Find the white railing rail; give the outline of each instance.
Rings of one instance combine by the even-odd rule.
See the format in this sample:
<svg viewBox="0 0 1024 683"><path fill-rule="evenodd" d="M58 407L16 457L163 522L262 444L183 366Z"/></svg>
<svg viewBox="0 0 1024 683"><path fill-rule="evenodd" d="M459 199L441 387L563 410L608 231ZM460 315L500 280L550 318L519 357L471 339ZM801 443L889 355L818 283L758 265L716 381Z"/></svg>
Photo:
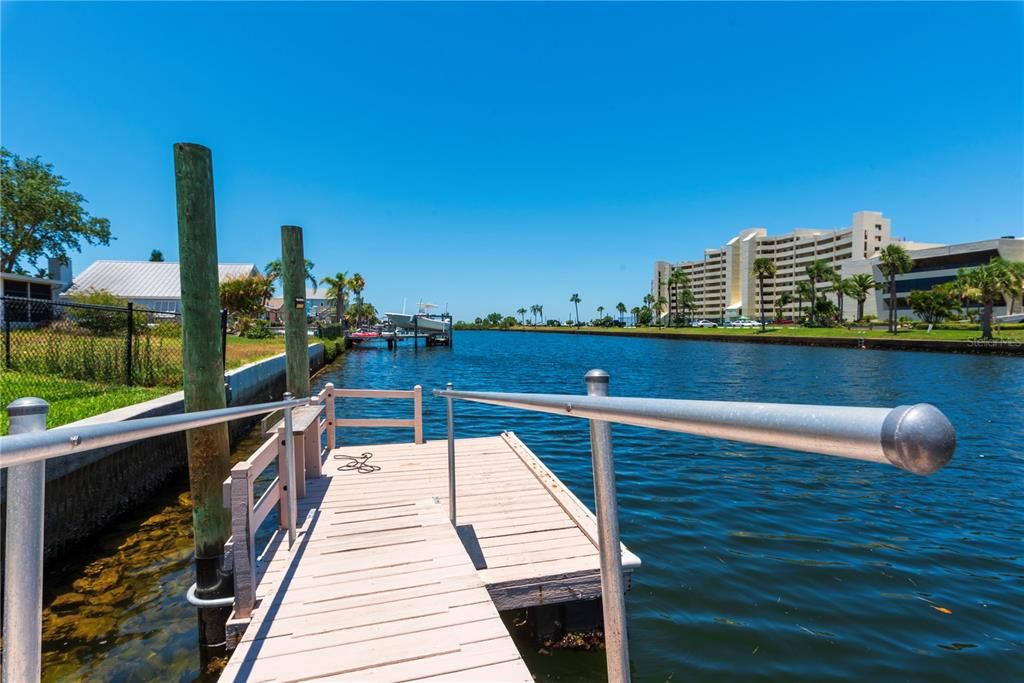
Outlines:
<svg viewBox="0 0 1024 683"><path fill-rule="evenodd" d="M608 396L609 374L595 369L585 375L587 395L540 394L455 391L449 382L446 389L432 392L448 402L449 511L452 524L456 524L455 444L453 420L453 399L457 399L585 419L590 422L592 464L595 488L595 513L597 518L608 679L616 683L630 681L624 592L610 423L618 423L889 464L919 475L933 474L952 458L957 443L954 428L940 411L929 404L879 408L663 399Z"/></svg>

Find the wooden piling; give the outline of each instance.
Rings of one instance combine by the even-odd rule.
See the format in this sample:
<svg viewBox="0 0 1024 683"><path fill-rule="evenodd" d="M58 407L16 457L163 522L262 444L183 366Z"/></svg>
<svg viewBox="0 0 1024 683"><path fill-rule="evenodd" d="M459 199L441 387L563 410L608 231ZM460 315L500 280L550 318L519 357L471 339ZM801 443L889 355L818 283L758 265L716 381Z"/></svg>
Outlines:
<svg viewBox="0 0 1024 683"><path fill-rule="evenodd" d="M186 412L225 408L224 367L221 349L219 285L211 151L207 147L189 143L176 143L174 147L174 157L180 262L184 408ZM194 528L197 598L218 598L232 595L231 580L223 568L223 548L230 530L230 512L223 507L222 482L230 475L228 424L219 424L187 431L186 438ZM199 635L201 655L206 658L223 653L225 637L224 625L231 608L199 609Z"/></svg>
<svg viewBox="0 0 1024 683"><path fill-rule="evenodd" d="M307 318L306 317L305 286L306 279L302 227L285 225L281 227L283 316L285 328L287 390L297 398L308 397L310 393Z"/></svg>

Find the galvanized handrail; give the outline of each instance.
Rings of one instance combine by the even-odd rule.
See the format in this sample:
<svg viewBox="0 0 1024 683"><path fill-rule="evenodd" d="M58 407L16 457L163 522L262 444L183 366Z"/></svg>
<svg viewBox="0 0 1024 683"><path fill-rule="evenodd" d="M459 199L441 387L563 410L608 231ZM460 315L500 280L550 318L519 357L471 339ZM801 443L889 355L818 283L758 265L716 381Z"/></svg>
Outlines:
<svg viewBox="0 0 1024 683"><path fill-rule="evenodd" d="M878 408L620 397L434 390L434 395L496 405L665 430L890 464L917 474L932 474L947 463L955 450L955 432L947 418L935 407L927 403L891 408Z"/></svg>
<svg viewBox="0 0 1024 683"><path fill-rule="evenodd" d="M8 468L7 538L3 556L4 568L3 663L4 681L39 680L41 673L41 634L45 477L45 460L100 448L122 445L149 438L263 414L283 409L289 424L293 408L308 404L313 398L283 401L118 422L45 430L49 403L37 398L21 398L8 405L11 435L0 437L0 469ZM286 432L287 485L289 492L289 540L294 542L296 509L292 435L289 428ZM195 600L194 587L189 590L191 601Z"/></svg>
<svg viewBox="0 0 1024 683"><path fill-rule="evenodd" d="M608 681L623 683L631 681L614 468L610 423L619 423L890 464L920 475L933 474L948 462L956 449L955 431L946 417L931 404L877 408L615 397L608 397L609 374L601 370L591 370L586 376L587 396L573 395L454 391L450 382L445 390L435 390L433 395L446 398L448 411L449 473L449 506L451 521L455 524L455 472L453 398L590 420L591 446L600 564Z"/></svg>
<svg viewBox="0 0 1024 683"><path fill-rule="evenodd" d="M0 468L16 466L94 449L121 445L148 438L268 413L286 408L300 407L309 403L309 398L281 401L188 413L90 425L61 427L46 431L37 431L0 437Z"/></svg>

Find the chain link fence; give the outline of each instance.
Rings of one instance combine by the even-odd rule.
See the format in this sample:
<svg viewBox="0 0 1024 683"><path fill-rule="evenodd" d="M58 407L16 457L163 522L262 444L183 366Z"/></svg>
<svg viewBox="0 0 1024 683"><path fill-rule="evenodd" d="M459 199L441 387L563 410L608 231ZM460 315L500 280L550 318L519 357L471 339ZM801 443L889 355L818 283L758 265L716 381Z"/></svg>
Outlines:
<svg viewBox="0 0 1024 683"><path fill-rule="evenodd" d="M120 307L4 296L0 298L0 328L2 332L2 363L5 370L41 376L87 381L104 384L147 387L166 386L179 387L182 383L182 329L180 313L152 311L129 303L126 307ZM222 314L222 339L227 338Z"/></svg>

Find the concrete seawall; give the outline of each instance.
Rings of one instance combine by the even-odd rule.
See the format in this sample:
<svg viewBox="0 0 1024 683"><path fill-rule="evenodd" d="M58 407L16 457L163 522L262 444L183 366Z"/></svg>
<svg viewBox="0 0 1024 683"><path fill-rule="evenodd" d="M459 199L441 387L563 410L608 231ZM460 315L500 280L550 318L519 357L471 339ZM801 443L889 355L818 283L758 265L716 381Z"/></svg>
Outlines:
<svg viewBox="0 0 1024 683"><path fill-rule="evenodd" d="M47 558L55 557L94 533L150 495L169 478L187 468L184 432L150 439L119 447L99 449L46 461L45 522L45 553ZM283 354L227 372L229 405L242 405L279 399L285 387L285 360ZM65 426L69 427L183 413L183 392L179 392L88 418ZM324 345L316 344L309 347L311 371L315 371L324 365ZM247 432L253 421L243 420L229 424L232 442ZM4 486L0 499L6 498L6 476Z"/></svg>

